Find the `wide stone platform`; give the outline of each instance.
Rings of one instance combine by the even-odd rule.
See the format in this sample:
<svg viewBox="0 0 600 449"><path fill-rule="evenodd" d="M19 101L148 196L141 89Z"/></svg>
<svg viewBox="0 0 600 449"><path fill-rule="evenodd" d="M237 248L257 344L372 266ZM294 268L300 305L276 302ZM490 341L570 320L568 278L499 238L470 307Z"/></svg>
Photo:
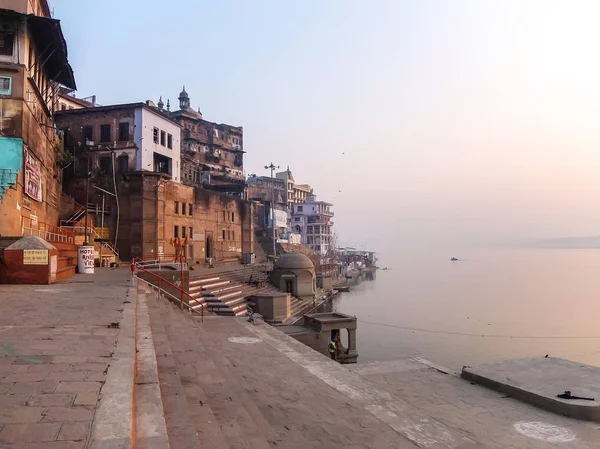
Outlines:
<svg viewBox="0 0 600 449"><path fill-rule="evenodd" d="M590 366L558 358L548 357L512 360L495 363L464 367L461 374L463 378L491 388L515 398L550 411L574 418L600 422L600 368ZM564 399L556 396L569 390L572 396L591 398L596 400Z"/></svg>

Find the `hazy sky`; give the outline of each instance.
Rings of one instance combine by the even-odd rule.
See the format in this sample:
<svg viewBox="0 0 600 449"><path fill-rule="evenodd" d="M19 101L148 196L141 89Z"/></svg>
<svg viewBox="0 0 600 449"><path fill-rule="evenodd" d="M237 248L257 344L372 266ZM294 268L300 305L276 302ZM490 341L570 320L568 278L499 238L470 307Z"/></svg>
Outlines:
<svg viewBox="0 0 600 449"><path fill-rule="evenodd" d="M199 107L207 120L244 126L245 166L248 173L267 174L264 164L290 165L297 182L312 184L319 198L334 203L335 221L342 243L388 251L430 245L512 241L525 238L600 234L600 58L598 54L600 1L453 1L251 0L229 1L171 0L50 0L56 18L61 20L81 97L96 94L101 105L170 97L173 108L184 83L195 109Z"/></svg>

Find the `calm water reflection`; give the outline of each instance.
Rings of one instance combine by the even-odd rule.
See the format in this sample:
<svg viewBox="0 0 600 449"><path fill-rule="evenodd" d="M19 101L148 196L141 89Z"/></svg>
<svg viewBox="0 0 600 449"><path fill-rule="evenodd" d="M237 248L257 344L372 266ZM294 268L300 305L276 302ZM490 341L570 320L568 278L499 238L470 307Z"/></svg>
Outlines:
<svg viewBox="0 0 600 449"><path fill-rule="evenodd" d="M419 257L397 257L393 262L385 261L392 270L377 272L377 281L361 283L349 293L342 293L333 305L336 310L357 316L359 320L358 341L359 362L392 360L409 356L420 356L455 369L467 364L520 357L552 355L600 366L600 250L516 250L460 255L460 262L450 262L450 255L430 255Z"/></svg>

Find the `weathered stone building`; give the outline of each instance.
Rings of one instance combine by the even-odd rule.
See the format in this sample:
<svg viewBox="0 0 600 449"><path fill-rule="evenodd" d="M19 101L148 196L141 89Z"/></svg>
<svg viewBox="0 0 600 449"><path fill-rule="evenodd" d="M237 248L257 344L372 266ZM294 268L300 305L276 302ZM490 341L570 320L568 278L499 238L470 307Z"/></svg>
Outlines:
<svg viewBox="0 0 600 449"><path fill-rule="evenodd" d="M210 258L213 263L231 262L240 263L244 254L254 253L253 205L237 197L183 185L168 180L159 173L141 172L132 172L118 184L120 207L120 221L117 245L122 260L129 260L134 257L154 258L159 256L168 259L182 251L190 264L206 264ZM116 218L113 213L108 222L115 226Z"/></svg>
<svg viewBox="0 0 600 449"><path fill-rule="evenodd" d="M201 112L191 108L190 98L184 87L179 96L180 110L170 112L170 116L182 126L183 134L181 165L181 179L184 184L195 187L200 186L212 190L237 195L243 198L246 184L243 163L243 128L224 124L219 124L204 120ZM165 107L160 99L158 104L159 108Z"/></svg>
<svg viewBox="0 0 600 449"><path fill-rule="evenodd" d="M149 102L58 111L56 115L57 126L64 131L66 149L73 155L74 164L65 171L65 191L80 204L88 204L88 213L95 226L99 225L98 207L104 195L104 228L108 228L109 240L114 241L121 260L129 260L134 257L170 257L181 251L191 263L205 264L209 258L214 262L240 262L244 254L254 252L253 204L246 202L238 196L207 190L199 186L180 184L182 139L181 127L159 102L158 108ZM87 199L85 186L88 173L90 180ZM111 193L107 195L96 187Z"/></svg>
<svg viewBox="0 0 600 449"><path fill-rule="evenodd" d="M66 189L83 205L86 201L81 191L72 189L68 184L84 177L90 171L101 184L106 183L110 191L114 191L113 166L115 175L121 176L133 171L147 171L156 172L169 176L174 182L179 182L180 168L181 130L180 126L151 103L147 102L58 111L55 117L57 127L63 131L65 149L72 155L74 164L65 171Z"/></svg>
<svg viewBox="0 0 600 449"><path fill-rule="evenodd" d="M0 13L0 236L20 236L23 228L49 229L58 224L62 177L62 168L70 162L63 151L61 140L54 125L52 114L58 90L62 85L71 89L76 88L73 72L67 60L67 48L59 21L51 18L47 0L12 0L2 2Z"/></svg>

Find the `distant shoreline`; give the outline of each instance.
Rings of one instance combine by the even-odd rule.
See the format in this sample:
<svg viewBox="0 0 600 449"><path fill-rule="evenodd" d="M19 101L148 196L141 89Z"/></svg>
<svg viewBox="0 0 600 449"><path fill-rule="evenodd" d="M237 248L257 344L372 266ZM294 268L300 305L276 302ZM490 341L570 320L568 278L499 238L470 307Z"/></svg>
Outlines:
<svg viewBox="0 0 600 449"><path fill-rule="evenodd" d="M524 246L528 248L549 249L600 249L600 236L592 236L588 237L578 237L556 238L529 241L524 243Z"/></svg>

